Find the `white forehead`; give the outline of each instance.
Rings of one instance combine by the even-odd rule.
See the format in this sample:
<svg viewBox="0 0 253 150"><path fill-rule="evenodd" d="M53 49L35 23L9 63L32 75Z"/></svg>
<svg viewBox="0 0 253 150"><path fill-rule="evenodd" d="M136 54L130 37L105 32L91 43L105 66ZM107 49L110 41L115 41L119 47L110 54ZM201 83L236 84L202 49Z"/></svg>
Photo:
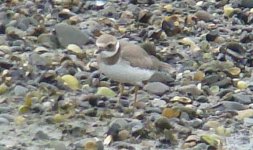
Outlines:
<svg viewBox="0 0 253 150"><path fill-rule="evenodd" d="M106 47L108 45L106 43L102 43L96 42L96 46L99 47Z"/></svg>

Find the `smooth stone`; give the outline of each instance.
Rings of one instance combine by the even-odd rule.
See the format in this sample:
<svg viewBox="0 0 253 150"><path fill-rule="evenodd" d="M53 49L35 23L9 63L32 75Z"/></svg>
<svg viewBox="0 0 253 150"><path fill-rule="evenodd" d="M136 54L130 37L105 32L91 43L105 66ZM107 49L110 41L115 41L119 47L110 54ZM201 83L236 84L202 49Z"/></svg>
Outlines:
<svg viewBox="0 0 253 150"><path fill-rule="evenodd" d="M203 102L202 103L208 102L208 100L207 96L199 96L199 98L198 96L196 100L199 102Z"/></svg>
<svg viewBox="0 0 253 150"><path fill-rule="evenodd" d="M26 32L14 27L10 26L5 29L6 34L11 36L15 35L19 37L20 38L24 38L22 37L26 36Z"/></svg>
<svg viewBox="0 0 253 150"><path fill-rule="evenodd" d="M60 23L56 25L55 24L55 29L57 38L61 46L65 48L66 47L70 44L75 44L81 47L89 42L89 36L77 28L73 26L64 23Z"/></svg>
<svg viewBox="0 0 253 150"><path fill-rule="evenodd" d="M208 120L205 124L204 122L203 129L216 128L220 126L220 123L218 121L214 120Z"/></svg>
<svg viewBox="0 0 253 150"><path fill-rule="evenodd" d="M201 144L198 144L192 148L190 149L195 150L208 150L210 146L204 143L199 143Z"/></svg>
<svg viewBox="0 0 253 150"><path fill-rule="evenodd" d="M94 138L86 138L79 141L76 141L74 144L76 149L79 150L81 150L89 148L92 150L91 148L94 148L94 150L100 150L104 150L104 147L102 141L98 140Z"/></svg>
<svg viewBox="0 0 253 150"><path fill-rule="evenodd" d="M253 118L246 118L242 121L244 121L244 125L247 126L253 126Z"/></svg>
<svg viewBox="0 0 253 150"><path fill-rule="evenodd" d="M35 133L35 139L48 140L49 140L49 136L43 131L39 131Z"/></svg>
<svg viewBox="0 0 253 150"><path fill-rule="evenodd" d="M232 84L232 80L229 78L226 78L222 79L222 80L212 84L212 85L217 86L221 87L219 88L223 88L227 87Z"/></svg>
<svg viewBox="0 0 253 150"><path fill-rule="evenodd" d="M54 35L46 33L42 33L44 34L39 35L37 40L39 44L43 45L41 46L45 46L45 47L54 49L59 47L58 40L57 42L57 37Z"/></svg>
<svg viewBox="0 0 253 150"><path fill-rule="evenodd" d="M241 0L241 1L240 5L247 8L252 8L253 6L253 1L251 0Z"/></svg>
<svg viewBox="0 0 253 150"><path fill-rule="evenodd" d="M203 10L200 10L195 13L195 14L198 19L201 20L208 22L208 21L212 20L213 16L208 12Z"/></svg>
<svg viewBox="0 0 253 150"><path fill-rule="evenodd" d="M119 127L120 130L125 129L126 129L127 125L128 127L128 121L127 123L126 119L121 118L117 118L117 119L112 120L109 126L111 128L116 126Z"/></svg>
<svg viewBox="0 0 253 150"><path fill-rule="evenodd" d="M7 43L6 36L4 36L0 35L0 45L3 46L1 45L6 45Z"/></svg>
<svg viewBox="0 0 253 150"><path fill-rule="evenodd" d="M246 109L246 105L245 107L244 105L237 102L227 101L223 101L221 102L223 106L224 106L226 110L242 110Z"/></svg>
<svg viewBox="0 0 253 150"><path fill-rule="evenodd" d="M45 58L41 57L42 56L36 53L31 53L28 59L30 60L28 60L31 65L40 66L46 66L47 64Z"/></svg>
<svg viewBox="0 0 253 150"><path fill-rule="evenodd" d="M209 84L207 85L212 84L218 81L221 77L220 76L216 74L212 74L212 75L205 76L205 80L204 78L203 83L207 84Z"/></svg>
<svg viewBox="0 0 253 150"><path fill-rule="evenodd" d="M161 95L168 91L169 89L170 88L166 85L160 82L151 82L149 83L144 86L144 90L145 90L149 93L154 94Z"/></svg>
<svg viewBox="0 0 253 150"><path fill-rule="evenodd" d="M107 17L111 16L115 17L119 17L119 13L118 15L116 7L118 6L116 6L110 5L112 6L108 6L103 9L100 11L103 16L107 16Z"/></svg>
<svg viewBox="0 0 253 150"><path fill-rule="evenodd" d="M251 102L252 97L249 95L239 94L235 94L233 95L234 101L235 101L239 102L243 104L250 104Z"/></svg>
<svg viewBox="0 0 253 150"><path fill-rule="evenodd" d="M124 140L128 139L130 136L130 135L129 131L125 130L123 130L118 133L119 140L123 141Z"/></svg>
<svg viewBox="0 0 253 150"><path fill-rule="evenodd" d="M137 135L141 134L141 133L145 128L143 123L139 122L134 122L130 124L131 132L133 134L137 134Z"/></svg>
<svg viewBox="0 0 253 150"><path fill-rule="evenodd" d="M14 121L14 116L13 116L9 114L0 114L0 118L5 118L9 121L11 122Z"/></svg>
<svg viewBox="0 0 253 150"><path fill-rule="evenodd" d="M197 96L201 94L202 92L202 90L198 89L198 87L194 84L190 84L188 85L182 86L178 88L178 90L185 93L189 93L195 96Z"/></svg>
<svg viewBox="0 0 253 150"><path fill-rule="evenodd" d="M241 120L245 119L246 118L252 118L253 116L253 109L247 109L245 110L237 111L238 115L237 114L236 119Z"/></svg>
<svg viewBox="0 0 253 150"><path fill-rule="evenodd" d="M161 114L162 112L160 108L154 107L147 107L145 110L146 113L156 113Z"/></svg>
<svg viewBox="0 0 253 150"><path fill-rule="evenodd" d="M174 81L174 79L170 76L172 75L160 72L157 72L153 75L152 76L148 81L151 82L155 82L170 83Z"/></svg>
<svg viewBox="0 0 253 150"><path fill-rule="evenodd" d="M36 26L37 25L38 25L37 19L36 21L34 18L28 17L24 17L22 18L17 20L17 25L16 26L20 29L24 31L28 29L30 25Z"/></svg>
<svg viewBox="0 0 253 150"><path fill-rule="evenodd" d="M13 65L13 63L7 59L3 58L0 58L0 67L6 69L10 69Z"/></svg>
<svg viewBox="0 0 253 150"><path fill-rule="evenodd" d="M180 117L180 119L189 120L190 120L190 118L189 114L185 112L181 112Z"/></svg>
<svg viewBox="0 0 253 150"><path fill-rule="evenodd" d="M158 99L155 99L151 101L151 105L154 107L166 107L166 101Z"/></svg>
<svg viewBox="0 0 253 150"><path fill-rule="evenodd" d="M115 149L119 150L123 148L121 147L125 147L130 150L137 150L135 147L137 146L134 146L131 144L127 142L117 141L115 143L114 141L111 145L112 148L110 149Z"/></svg>
<svg viewBox="0 0 253 150"><path fill-rule="evenodd" d="M64 143L62 142L54 142L50 144L52 146L49 146L55 150L67 150L67 149Z"/></svg>
<svg viewBox="0 0 253 150"><path fill-rule="evenodd" d="M0 116L0 125L6 125L10 123L8 119L4 118L1 118Z"/></svg>
<svg viewBox="0 0 253 150"><path fill-rule="evenodd" d="M16 87L15 85L14 92L16 96L20 96L24 95L28 92L28 88L24 87L20 85L17 85Z"/></svg>
<svg viewBox="0 0 253 150"><path fill-rule="evenodd" d="M8 106L1 106L0 109L0 113L7 113L12 110L12 108Z"/></svg>

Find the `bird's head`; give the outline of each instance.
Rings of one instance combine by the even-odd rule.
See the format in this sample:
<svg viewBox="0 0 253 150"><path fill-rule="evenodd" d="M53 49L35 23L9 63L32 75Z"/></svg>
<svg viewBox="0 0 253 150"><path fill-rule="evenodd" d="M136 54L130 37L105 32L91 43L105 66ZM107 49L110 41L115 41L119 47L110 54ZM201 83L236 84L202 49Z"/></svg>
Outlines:
<svg viewBox="0 0 253 150"><path fill-rule="evenodd" d="M116 37L113 36L108 34L104 34L99 37L98 38L96 41L96 45L98 49L95 51L95 55L99 55L103 58L108 58L113 56L118 52L119 48L119 42Z"/></svg>

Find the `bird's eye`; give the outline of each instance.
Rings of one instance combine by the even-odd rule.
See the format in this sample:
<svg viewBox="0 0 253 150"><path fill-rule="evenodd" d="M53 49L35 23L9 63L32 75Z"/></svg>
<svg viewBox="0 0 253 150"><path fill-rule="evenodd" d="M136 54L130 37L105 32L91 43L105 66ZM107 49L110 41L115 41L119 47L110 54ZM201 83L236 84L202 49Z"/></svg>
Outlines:
<svg viewBox="0 0 253 150"><path fill-rule="evenodd" d="M108 48L111 49L113 48L113 44L111 44L107 45Z"/></svg>

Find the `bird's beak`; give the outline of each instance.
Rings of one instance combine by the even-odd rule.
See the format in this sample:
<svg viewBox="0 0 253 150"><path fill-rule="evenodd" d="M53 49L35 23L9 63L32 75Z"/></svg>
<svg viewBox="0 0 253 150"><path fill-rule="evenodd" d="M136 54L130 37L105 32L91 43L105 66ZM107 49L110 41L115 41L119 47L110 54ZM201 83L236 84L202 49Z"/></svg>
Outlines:
<svg viewBox="0 0 253 150"><path fill-rule="evenodd" d="M97 48L99 49L95 50L94 55L97 55L106 49L99 47Z"/></svg>

